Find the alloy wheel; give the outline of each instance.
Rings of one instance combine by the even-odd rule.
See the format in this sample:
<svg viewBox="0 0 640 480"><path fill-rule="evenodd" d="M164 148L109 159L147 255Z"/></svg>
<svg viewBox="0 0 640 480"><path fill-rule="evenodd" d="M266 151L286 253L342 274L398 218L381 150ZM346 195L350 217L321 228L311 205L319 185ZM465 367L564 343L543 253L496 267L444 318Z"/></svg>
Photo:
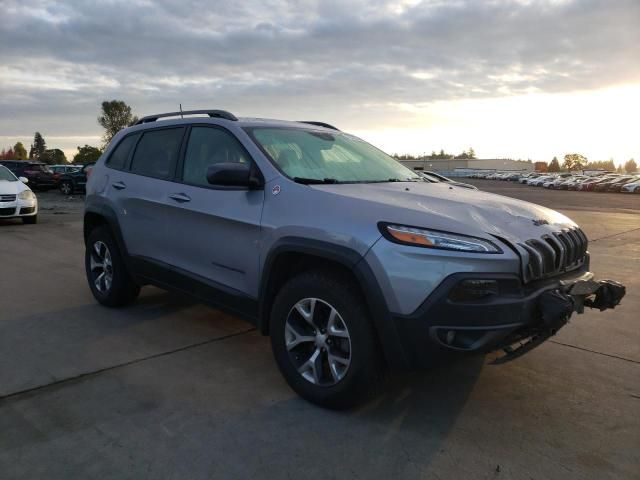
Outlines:
<svg viewBox="0 0 640 480"><path fill-rule="evenodd" d="M66 182L64 182L60 187L63 194L68 195L71 193L71 185Z"/></svg>
<svg viewBox="0 0 640 480"><path fill-rule="evenodd" d="M90 257L90 268L92 279L97 290L102 293L107 293L111 287L113 279L113 268L111 254L106 244L101 241L96 241L93 245Z"/></svg>
<svg viewBox="0 0 640 480"><path fill-rule="evenodd" d="M323 386L332 386L338 383L346 374L350 366L352 353L350 336L347 326L338 311L331 305L323 300L315 298L305 298L296 303L289 313L285 325L285 343L290 359L300 375L312 384Z"/></svg>

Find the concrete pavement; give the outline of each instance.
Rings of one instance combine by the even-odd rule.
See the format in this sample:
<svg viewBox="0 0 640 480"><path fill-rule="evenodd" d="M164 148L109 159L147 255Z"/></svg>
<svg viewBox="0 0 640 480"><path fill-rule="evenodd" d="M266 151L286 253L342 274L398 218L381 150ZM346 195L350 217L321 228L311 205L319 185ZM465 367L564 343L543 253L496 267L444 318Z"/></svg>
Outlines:
<svg viewBox="0 0 640 480"><path fill-rule="evenodd" d="M17 222L0 223L0 479L259 478L398 478L631 479L640 476L640 335L636 314L640 309L640 210L607 204L599 196L585 196L585 203L564 212L579 222L591 240L592 268L600 277L619 279L629 287L623 305L613 311L577 316L552 340L519 360L503 366L488 366L482 358L468 359L434 371L393 374L383 396L354 411L340 413L319 409L298 398L281 378L270 353L269 342L244 321L153 288L145 288L139 302L123 310L111 310L96 305L86 285L82 263L83 251L79 202L43 214L41 224L26 227ZM510 194L526 198L526 187ZM56 192L41 195L46 203ZM598 197L592 209L587 202Z"/></svg>

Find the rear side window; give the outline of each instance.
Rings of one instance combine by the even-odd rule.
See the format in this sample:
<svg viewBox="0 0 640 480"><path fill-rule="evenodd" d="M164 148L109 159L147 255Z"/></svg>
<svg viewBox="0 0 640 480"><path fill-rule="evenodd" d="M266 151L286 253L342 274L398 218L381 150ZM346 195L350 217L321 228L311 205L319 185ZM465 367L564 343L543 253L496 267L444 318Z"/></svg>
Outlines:
<svg viewBox="0 0 640 480"><path fill-rule="evenodd" d="M116 169L124 169L130 153L132 149L135 145L138 138L139 138L139 134L134 134L126 137L119 143L113 152L110 156L106 163L110 167Z"/></svg>
<svg viewBox="0 0 640 480"><path fill-rule="evenodd" d="M169 179L172 175L173 171L178 155L184 129L182 127L148 131L144 133L136 148L132 162L131 172L139 174L164 179Z"/></svg>
<svg viewBox="0 0 640 480"><path fill-rule="evenodd" d="M249 158L237 139L226 131L217 128L207 127L193 127L190 133L184 161L183 174L183 182L199 186L210 186L206 177L208 167L220 163L249 163Z"/></svg>

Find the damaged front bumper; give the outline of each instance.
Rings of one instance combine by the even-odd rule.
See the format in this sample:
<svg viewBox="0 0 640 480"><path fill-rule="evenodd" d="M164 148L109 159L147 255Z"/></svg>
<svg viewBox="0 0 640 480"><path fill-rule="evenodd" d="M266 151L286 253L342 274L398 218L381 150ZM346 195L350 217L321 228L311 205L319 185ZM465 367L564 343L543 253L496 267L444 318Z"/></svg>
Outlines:
<svg viewBox="0 0 640 480"><path fill-rule="evenodd" d="M553 335L568 322L573 313L583 313L585 307L597 309L601 311L614 308L620 303L626 292L626 288L618 282L611 280L594 281L591 274L590 278L562 284L559 288L545 291L539 296L538 303L541 321L505 340L508 344L501 346L502 355L493 360L492 364L502 364L519 357L541 344Z"/></svg>
<svg viewBox="0 0 640 480"><path fill-rule="evenodd" d="M566 324L573 313L582 313L585 308L603 310L616 307L625 295L625 287L619 283L611 280L595 281L586 264L584 269L555 278L524 286L517 277L509 275L455 274L445 280L425 301L414 314L407 316L394 316L395 325L407 359L413 366L428 366L440 353L486 353L495 351L502 352L492 363L500 364L517 358L541 344Z"/></svg>

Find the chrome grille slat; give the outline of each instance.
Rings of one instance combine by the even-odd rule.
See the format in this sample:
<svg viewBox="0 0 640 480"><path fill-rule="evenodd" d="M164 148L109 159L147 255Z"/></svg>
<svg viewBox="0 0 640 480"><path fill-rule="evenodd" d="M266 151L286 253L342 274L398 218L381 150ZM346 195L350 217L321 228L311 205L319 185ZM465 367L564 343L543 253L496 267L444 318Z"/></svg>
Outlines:
<svg viewBox="0 0 640 480"><path fill-rule="evenodd" d="M0 202L12 202L16 200L17 196L14 194L7 194L5 195L0 195Z"/></svg>

